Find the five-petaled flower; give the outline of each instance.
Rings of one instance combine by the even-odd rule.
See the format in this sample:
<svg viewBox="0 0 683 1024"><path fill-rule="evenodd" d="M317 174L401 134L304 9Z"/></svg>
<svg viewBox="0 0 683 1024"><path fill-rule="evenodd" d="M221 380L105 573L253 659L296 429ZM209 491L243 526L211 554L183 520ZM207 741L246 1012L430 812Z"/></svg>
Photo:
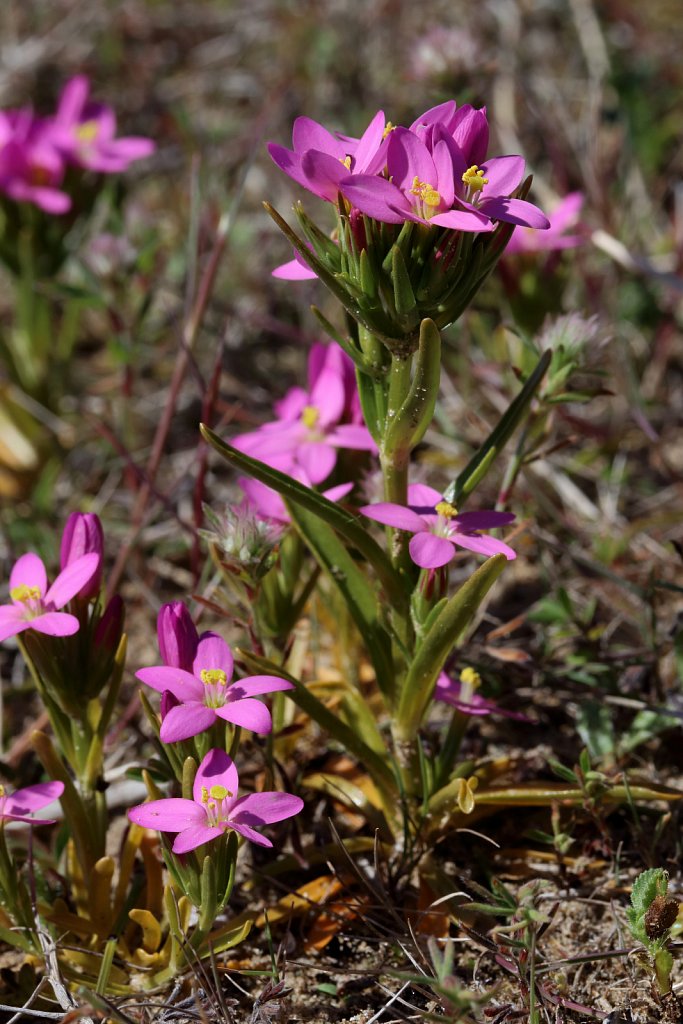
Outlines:
<svg viewBox="0 0 683 1024"><path fill-rule="evenodd" d="M254 829L299 814L303 807L303 801L297 796L276 792L264 792L238 797L238 773L235 764L224 751L214 747L205 757L198 768L193 787L193 799L169 798L152 801L128 810L129 819L140 826L158 830L178 833L172 847L174 854L184 854L217 838L226 831L233 830L258 845L272 847L272 842Z"/></svg>
<svg viewBox="0 0 683 1024"><path fill-rule="evenodd" d="M70 600L82 591L96 574L100 564L100 556L93 552L78 558L67 565L48 588L46 569L41 559L35 553L28 553L20 557L13 567L10 577L9 589L11 604L0 605L0 642L29 629L52 636L69 636L79 631L79 620L73 615L60 611Z"/></svg>
<svg viewBox="0 0 683 1024"><path fill-rule="evenodd" d="M453 679L444 672L439 675L434 693L434 699L441 702L447 703L463 714L470 716L484 716L495 714L519 721L528 722L532 721L527 716L521 713L501 708L497 703L476 692L481 682L480 674L468 665L461 670L458 679Z"/></svg>
<svg viewBox="0 0 683 1024"><path fill-rule="evenodd" d="M291 389L275 407L278 418L255 431L241 435L231 442L235 448L288 474L297 476L297 471L312 484L319 484L328 477L336 465L338 449L343 448L376 452L376 445L366 427L362 425L352 362L338 346L312 345L309 357L309 390L297 387Z"/></svg>
<svg viewBox="0 0 683 1024"><path fill-rule="evenodd" d="M268 734L272 728L271 716L267 706L254 698L258 695L292 689L292 684L281 678L269 675L251 676L231 683L233 671L233 655L227 643L216 634L208 632L199 637L191 671L168 665L144 668L136 673L137 678L160 693L169 692L179 703L168 710L161 723L160 736L163 742L172 743L192 737L208 729L218 720L223 720L261 734Z"/></svg>
<svg viewBox="0 0 683 1024"><path fill-rule="evenodd" d="M36 819L32 817L34 813L58 799L62 795L65 785L59 781L52 781L28 786L8 794L4 786L0 784L0 823L7 821L17 821L32 824L36 823ZM49 824L54 823L55 819L39 819L39 824Z"/></svg>
<svg viewBox="0 0 683 1024"><path fill-rule="evenodd" d="M425 485L415 484L408 488L408 507L392 503L380 503L364 506L359 510L366 516L385 525L403 530L413 534L409 544L409 552L414 563L424 569L437 569L454 559L457 547L461 547L488 557L500 553L504 554L508 560L513 560L516 556L514 551L502 541L483 535L479 531L492 529L508 524L514 520L514 514L490 510L460 513L435 490Z"/></svg>

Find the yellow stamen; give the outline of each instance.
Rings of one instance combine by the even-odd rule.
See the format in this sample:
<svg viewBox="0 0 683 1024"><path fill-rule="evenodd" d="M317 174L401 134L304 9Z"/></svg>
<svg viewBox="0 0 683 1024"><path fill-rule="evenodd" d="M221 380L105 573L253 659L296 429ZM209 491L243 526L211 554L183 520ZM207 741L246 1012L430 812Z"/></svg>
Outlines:
<svg viewBox="0 0 683 1024"><path fill-rule="evenodd" d="M223 670L217 669L212 669L210 670L201 670L200 675L201 681L206 685L219 685L224 686L227 682L227 675Z"/></svg>
<svg viewBox="0 0 683 1024"><path fill-rule="evenodd" d="M439 192L431 185L425 182L421 182L417 176L415 176L410 190L411 194L418 195L426 205L430 207L438 207L441 202L441 197Z"/></svg>
<svg viewBox="0 0 683 1024"><path fill-rule="evenodd" d="M30 586L22 584L10 590L10 596L13 601L24 602L32 600L39 600L41 596L40 588L36 586Z"/></svg>
<svg viewBox="0 0 683 1024"><path fill-rule="evenodd" d="M351 170L351 161L352 159L350 155L348 155L344 158L339 158L340 162L344 165L347 170Z"/></svg>
<svg viewBox="0 0 683 1024"><path fill-rule="evenodd" d="M385 139L390 133L394 131L396 126L393 125L391 121L387 121L382 138Z"/></svg>
<svg viewBox="0 0 683 1024"><path fill-rule="evenodd" d="M476 670L469 666L463 669L460 674L460 680L463 685L468 687L472 690L476 689L481 683L481 676Z"/></svg>
<svg viewBox="0 0 683 1024"><path fill-rule="evenodd" d="M223 785L217 784L211 786L209 792L211 797L216 800L223 800L232 795Z"/></svg>
<svg viewBox="0 0 683 1024"><path fill-rule="evenodd" d="M482 190L489 180L483 176L483 171L476 165L472 165L462 176L462 180L465 185L469 187L472 192L477 192Z"/></svg>
<svg viewBox="0 0 683 1024"><path fill-rule="evenodd" d="M85 143L89 143L95 140L99 133L100 128L98 122L95 120L89 120L80 125L76 130L76 134L79 141Z"/></svg>
<svg viewBox="0 0 683 1024"><path fill-rule="evenodd" d="M208 803L209 797L209 793L207 787L202 786L201 791L201 802L205 804Z"/></svg>
<svg viewBox="0 0 683 1024"><path fill-rule="evenodd" d="M4 797L5 796L6 792L4 785L0 784L0 798Z"/></svg>
<svg viewBox="0 0 683 1024"><path fill-rule="evenodd" d="M439 502L435 507L435 512L439 515L449 519L457 515L457 508L450 503L444 500Z"/></svg>
<svg viewBox="0 0 683 1024"><path fill-rule="evenodd" d="M303 410L301 416L301 420L305 427L312 429L317 425L320 414L319 409L311 405L306 405Z"/></svg>

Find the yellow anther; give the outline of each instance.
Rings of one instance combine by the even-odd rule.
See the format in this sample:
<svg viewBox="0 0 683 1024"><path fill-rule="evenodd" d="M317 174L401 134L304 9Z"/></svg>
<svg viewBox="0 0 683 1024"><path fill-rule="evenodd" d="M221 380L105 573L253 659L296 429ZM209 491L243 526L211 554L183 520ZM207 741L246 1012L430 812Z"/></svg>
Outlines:
<svg viewBox="0 0 683 1024"><path fill-rule="evenodd" d="M232 795L228 789L222 785L216 784L210 787L209 793L211 797L216 800L223 800Z"/></svg>
<svg viewBox="0 0 683 1024"><path fill-rule="evenodd" d="M470 188L471 191L476 192L481 191L486 184L488 184L488 179L483 176L483 171L476 165L472 165L468 170L463 173L462 178L463 183Z"/></svg>
<svg viewBox="0 0 683 1024"><path fill-rule="evenodd" d="M435 512L439 515L449 519L457 515L457 508L450 503L444 500L439 502L435 507Z"/></svg>
<svg viewBox="0 0 683 1024"><path fill-rule="evenodd" d="M463 685L468 687L472 690L476 689L481 683L481 676L476 670L469 666L463 669L460 674L460 680Z"/></svg>
<svg viewBox="0 0 683 1024"><path fill-rule="evenodd" d="M306 405L303 410L301 416L301 420L305 427L312 430L317 425L320 415L319 409L311 405Z"/></svg>
<svg viewBox="0 0 683 1024"><path fill-rule="evenodd" d="M0 798L4 797L6 795L6 791L4 785L0 784Z"/></svg>
<svg viewBox="0 0 683 1024"><path fill-rule="evenodd" d="M205 669L200 672L201 681L206 685L219 685L224 686L227 682L227 675L222 669L213 669L207 670Z"/></svg>
<svg viewBox="0 0 683 1024"><path fill-rule="evenodd" d="M77 129L76 132L77 137L80 142L88 143L93 141L99 135L100 127L96 120L89 120L80 125Z"/></svg>
<svg viewBox="0 0 683 1024"><path fill-rule="evenodd" d="M22 584L10 590L10 596L13 601L22 602L26 602L32 600L39 600L41 596L40 588L36 586L30 586Z"/></svg>
<svg viewBox="0 0 683 1024"><path fill-rule="evenodd" d="M344 166L347 170L351 170L351 161L352 159L350 155L348 155L344 158L339 158L340 161Z"/></svg>
<svg viewBox="0 0 683 1024"><path fill-rule="evenodd" d="M428 206L433 207L438 207L441 202L441 197L439 192L430 184L422 181L415 175L410 191L411 193L417 196Z"/></svg>
<svg viewBox="0 0 683 1024"><path fill-rule="evenodd" d="M203 786L201 788L201 803L208 804L209 797L209 793L207 787Z"/></svg>
<svg viewBox="0 0 683 1024"><path fill-rule="evenodd" d="M391 121L387 121L382 138L385 139L390 133L394 131L396 126L393 125Z"/></svg>

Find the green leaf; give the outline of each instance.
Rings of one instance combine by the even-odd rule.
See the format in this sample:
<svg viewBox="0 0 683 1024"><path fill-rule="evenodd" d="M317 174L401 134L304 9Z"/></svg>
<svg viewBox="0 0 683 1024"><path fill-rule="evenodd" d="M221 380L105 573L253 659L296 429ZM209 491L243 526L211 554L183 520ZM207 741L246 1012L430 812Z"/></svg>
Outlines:
<svg viewBox="0 0 683 1024"><path fill-rule="evenodd" d="M390 638L380 621L380 604L376 594L367 579L335 532L315 514L290 502L288 506L294 524L321 567L340 591L351 614L364 640L376 673L379 688L391 706L395 677Z"/></svg>
<svg viewBox="0 0 683 1024"><path fill-rule="evenodd" d="M324 496L261 462L244 454L223 441L206 425L200 423L200 430L205 440L224 458L237 469L248 474L282 495L287 501L315 514L320 520L330 525L366 558L375 571L393 606L399 610L407 608L407 596L401 578L392 565L388 557L361 524L358 518Z"/></svg>
<svg viewBox="0 0 683 1024"><path fill-rule="evenodd" d="M431 319L426 318L421 321L418 349L413 376L408 394L389 426L384 442L384 451L412 450L422 439L433 418L436 401L438 396L441 367L441 338L439 330Z"/></svg>
<svg viewBox="0 0 683 1024"><path fill-rule="evenodd" d="M375 752L362 740L358 734L331 711L297 678L289 673L281 666L269 660L238 648L236 652L238 658L254 673L276 675L289 681L295 687L290 693L291 699L313 720L336 740L368 769L374 780L385 793L389 790L396 800L396 788L395 777L391 768L389 757Z"/></svg>
<svg viewBox="0 0 683 1024"><path fill-rule="evenodd" d="M398 711L397 729L399 734L409 740L413 738L431 701L436 681L449 654L472 619L490 588L501 573L507 561L503 554L496 554L480 566L449 600L425 636L409 668L402 690Z"/></svg>
<svg viewBox="0 0 683 1024"><path fill-rule="evenodd" d="M444 496L446 500L456 505L461 504L463 499L467 497L486 474L492 463L505 446L515 430L525 417L528 408L551 362L552 354L551 350L546 350L525 383L522 389L479 450L456 479L446 490Z"/></svg>
<svg viewBox="0 0 683 1024"><path fill-rule="evenodd" d="M576 724L579 736L588 749L591 757L597 760L614 761L615 737L611 713L608 707L595 700L586 700L581 703L578 710Z"/></svg>
<svg viewBox="0 0 683 1024"><path fill-rule="evenodd" d="M392 258L391 275L393 287L395 308L399 315L406 315L412 312L416 306L416 300L401 249L396 245L392 249Z"/></svg>

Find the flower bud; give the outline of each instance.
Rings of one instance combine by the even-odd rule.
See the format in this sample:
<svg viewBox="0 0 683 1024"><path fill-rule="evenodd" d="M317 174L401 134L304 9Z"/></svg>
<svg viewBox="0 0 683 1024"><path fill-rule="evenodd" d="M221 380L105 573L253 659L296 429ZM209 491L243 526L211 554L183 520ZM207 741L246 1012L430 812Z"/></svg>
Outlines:
<svg viewBox="0 0 683 1024"><path fill-rule="evenodd" d="M189 612L183 602L176 601L162 605L157 620L158 640L160 652L165 665L191 671L198 642L198 634Z"/></svg>
<svg viewBox="0 0 683 1024"><path fill-rule="evenodd" d="M101 618L94 631L93 642L95 649L103 649L108 653L113 654L117 651L123 631L124 617L124 604L120 595L116 594L111 599L106 606Z"/></svg>
<svg viewBox="0 0 683 1024"><path fill-rule="evenodd" d="M62 570L82 556L93 552L99 556L99 563L97 569L90 580L75 596L85 600L90 600L96 597L100 590L102 578L102 561L104 542L102 526L99 517L95 514L74 512L69 515L64 528L61 541L60 562Z"/></svg>

